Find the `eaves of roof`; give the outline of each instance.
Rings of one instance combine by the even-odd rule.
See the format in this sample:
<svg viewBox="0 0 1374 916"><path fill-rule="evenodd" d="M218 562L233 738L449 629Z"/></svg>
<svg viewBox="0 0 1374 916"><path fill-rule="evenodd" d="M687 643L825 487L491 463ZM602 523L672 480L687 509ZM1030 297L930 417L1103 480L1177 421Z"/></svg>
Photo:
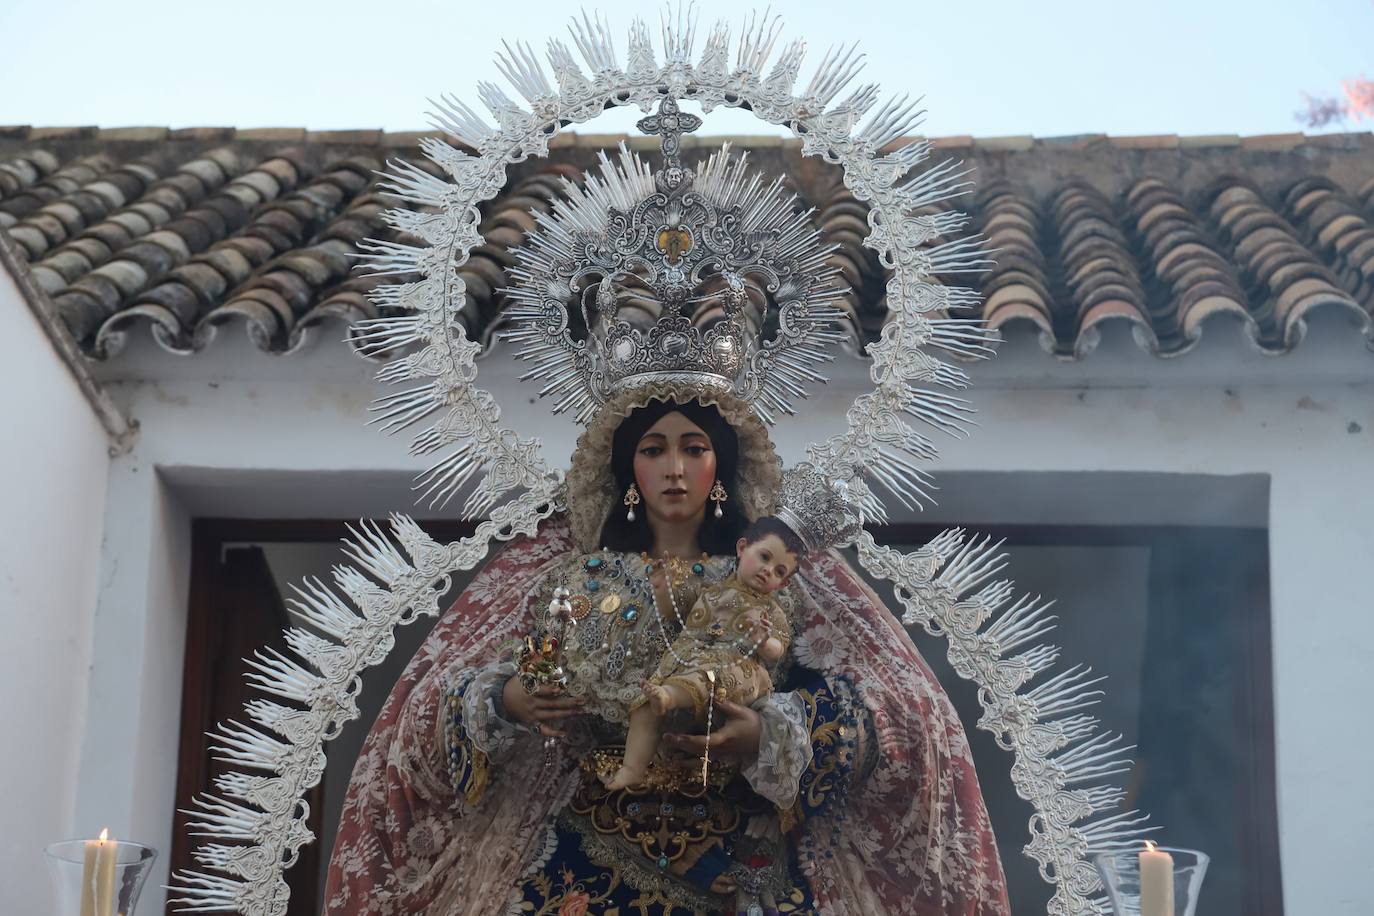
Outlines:
<svg viewBox="0 0 1374 916"><path fill-rule="evenodd" d="M34 282L17 247L4 231L0 229L0 269L10 275L38 325L59 359L64 364L81 393L109 438L109 454L113 457L130 449L138 431L138 423L125 415L95 378L76 342L61 322L47 296Z"/></svg>
<svg viewBox="0 0 1374 916"><path fill-rule="evenodd" d="M980 316L995 329L1026 322L1053 356L1072 361L1090 353L1107 322L1127 323L1141 348L1165 358L1194 348L1215 316L1230 316L1260 351L1277 355L1298 346L1313 310L1335 310L1350 315L1352 332L1374 348L1374 138L1370 134L1190 137L938 138L935 155L965 160L978 187L964 206L996 252L997 266L976 281L985 297ZM0 229L87 358L115 359L128 333L150 333L166 349L191 354L207 346L220 326L242 323L258 346L277 353L299 350L320 324L376 316L367 294L377 281L353 270L353 246L364 237L390 237L375 173L397 156L435 172L415 147L423 132L128 128L117 129L0 127ZM867 208L846 189L838 168L801 154L800 143L779 137L688 137L687 155L730 139L766 173L783 175L813 215L852 291L847 301L855 349L879 335L886 320L885 272L862 242L868 233ZM577 180L599 152L627 137L566 134L555 137L549 158L512 166L507 188L483 210L484 243L463 268L469 297L461 314L471 337L487 341L501 325L503 274L537 211L549 209L563 179ZM655 138L633 137L630 146L653 148Z"/></svg>

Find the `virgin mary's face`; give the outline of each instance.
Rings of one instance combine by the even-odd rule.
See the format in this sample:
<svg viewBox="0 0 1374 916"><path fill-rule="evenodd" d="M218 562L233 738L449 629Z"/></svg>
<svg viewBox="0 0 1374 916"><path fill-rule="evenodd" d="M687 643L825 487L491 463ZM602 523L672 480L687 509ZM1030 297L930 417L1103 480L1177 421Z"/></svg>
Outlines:
<svg viewBox="0 0 1374 916"><path fill-rule="evenodd" d="M636 446L633 466L635 478L650 519L671 524L697 521L701 518L708 494L716 478L717 458L708 435L681 413L671 412L661 418L643 434Z"/></svg>

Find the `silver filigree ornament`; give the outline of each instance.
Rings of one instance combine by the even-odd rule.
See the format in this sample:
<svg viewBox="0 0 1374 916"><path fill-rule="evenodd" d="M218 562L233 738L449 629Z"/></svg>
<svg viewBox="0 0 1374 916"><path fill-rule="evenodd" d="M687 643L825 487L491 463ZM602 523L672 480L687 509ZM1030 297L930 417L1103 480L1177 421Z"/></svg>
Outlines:
<svg viewBox="0 0 1374 916"><path fill-rule="evenodd" d="M775 515L799 537L808 551L818 551L851 545L862 532L862 519L850 477L832 478L806 461L784 472Z"/></svg>
<svg viewBox="0 0 1374 916"><path fill-rule="evenodd" d="M802 151L841 166L847 187L870 207L868 245L888 270L887 303L893 317L869 352L874 390L858 397L847 413L845 432L808 449L808 465L830 485L842 480L865 520L885 520L883 493L910 507L929 498L919 462L934 457L934 443L907 420L959 435L969 412L966 402L934 389L961 390L968 377L931 351L978 359L991 353L978 324L944 315L976 303L975 292L938 281L988 265L978 238L948 240L966 221L962 213L931 210L970 187L957 163L924 167L931 146L912 136L921 112L904 97L880 105L877 87L865 84L840 97L862 71L853 47L828 53L801 93L793 91L805 53L800 40L779 47L778 19L749 20L731 63L729 28L716 24L694 59L695 23L688 13L663 24L661 63L643 22L632 24L624 67L604 23L584 16L572 26L572 41L591 72L585 72L564 42L549 42L550 77L526 45L506 49L497 66L526 102L521 106L492 83L478 87L495 127L458 99L438 100L436 123L473 153L433 137L420 144L450 180L395 162L389 188L407 207L388 211L390 224L423 240L418 246L376 241L362 246L373 272L420 277L381 288L373 296L378 305L407 313L358 326L365 351L392 359L378 376L408 388L378 403L376 420L393 432L434 417L412 441L412 452L440 456L416 486L440 505L475 481L463 507L468 517L484 517L473 536L445 546L434 542L407 516L392 516L389 532L364 522L345 548L353 563L335 567L333 588L312 580L298 587L294 607L300 624L287 632L293 656L261 653L250 660L253 682L271 698L247 703L248 724L228 722L215 733L214 753L238 767L193 803L191 830L212 840L194 852L198 869L174 874L172 902L184 910L283 916L289 891L282 876L311 837L305 796L322 776L324 743L356 716L359 676L391 652L394 626L437 614L452 572L474 568L496 541L535 533L543 520L562 509L561 474L545 465L537 441L503 428L495 398L475 385L477 344L467 338L457 314L466 300L458 270L479 243L478 205L503 189L508 164L547 154L549 139L568 125L587 122L612 106L636 105L648 113L665 98L693 103L707 113L720 106L740 107L801 137ZM1130 848L1147 829L1143 815L1119 810L1124 791L1102 783L1130 766L1120 737L1101 733L1097 721L1084 712L1101 694L1085 665L1050 673L1060 650L1043 642L1055 622L1039 598L1016 598L997 545L953 529L911 553L877 545L864 530L853 541L863 568L893 582L905 622L946 638L954 671L978 685L980 725L1013 755L1012 784L1034 810L1026 852L1055 889L1048 908L1054 916L1108 913L1088 850Z"/></svg>

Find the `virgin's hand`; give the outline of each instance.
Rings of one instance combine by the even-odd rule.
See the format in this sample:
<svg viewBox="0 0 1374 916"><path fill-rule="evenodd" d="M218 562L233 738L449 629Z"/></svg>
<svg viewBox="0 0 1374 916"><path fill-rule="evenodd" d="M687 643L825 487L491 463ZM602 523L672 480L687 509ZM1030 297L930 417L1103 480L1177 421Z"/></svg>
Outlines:
<svg viewBox="0 0 1374 916"><path fill-rule="evenodd" d="M762 731L761 718L757 712L745 706L726 700L717 700L714 705L712 728L709 738L709 748L714 756L734 758L743 762L752 762L758 754ZM663 738L665 744L689 754L699 756L703 755L708 746L708 737L704 735L689 735L668 733Z"/></svg>
<svg viewBox="0 0 1374 916"><path fill-rule="evenodd" d="M569 696L560 689L551 685L544 686L533 694L527 693L517 676L508 680L503 689L502 702L506 718L536 728L539 734L546 737L564 737L565 733L557 726L564 720L581 713L584 705L582 699Z"/></svg>

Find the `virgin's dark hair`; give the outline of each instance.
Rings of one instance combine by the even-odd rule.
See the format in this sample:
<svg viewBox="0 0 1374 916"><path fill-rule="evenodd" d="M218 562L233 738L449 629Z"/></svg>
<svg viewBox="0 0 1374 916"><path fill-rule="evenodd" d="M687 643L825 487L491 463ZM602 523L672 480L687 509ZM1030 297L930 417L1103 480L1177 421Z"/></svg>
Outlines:
<svg viewBox="0 0 1374 916"><path fill-rule="evenodd" d="M749 522L741 510L737 487L738 439L734 430L713 406L692 402L681 404L669 401L652 401L628 414L617 429L613 440L611 464L618 496L623 496L634 479L633 461L638 444L645 432L667 414L677 412L702 429L711 441L717 464L717 476L732 497L721 504L723 515L720 519L714 517L714 504L709 504L697 533L697 539L702 551L712 555L733 555L735 543ZM601 530L601 545L617 551L651 551L653 546L653 536L644 506L640 507L633 522L626 520L626 509L618 498L612 506Z"/></svg>

